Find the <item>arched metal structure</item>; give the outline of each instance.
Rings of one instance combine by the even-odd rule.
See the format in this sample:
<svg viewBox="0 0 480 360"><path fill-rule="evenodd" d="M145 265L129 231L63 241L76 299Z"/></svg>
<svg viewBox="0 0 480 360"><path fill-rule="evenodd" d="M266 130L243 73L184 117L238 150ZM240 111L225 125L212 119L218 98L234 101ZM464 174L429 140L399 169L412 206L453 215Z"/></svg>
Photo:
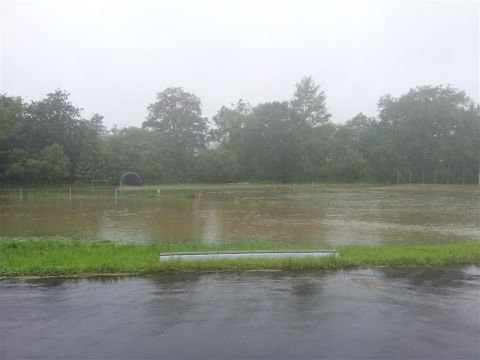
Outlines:
<svg viewBox="0 0 480 360"><path fill-rule="evenodd" d="M143 185L142 179L138 173L130 171L128 171L121 174L119 181L120 186L124 185L135 186L139 186Z"/></svg>

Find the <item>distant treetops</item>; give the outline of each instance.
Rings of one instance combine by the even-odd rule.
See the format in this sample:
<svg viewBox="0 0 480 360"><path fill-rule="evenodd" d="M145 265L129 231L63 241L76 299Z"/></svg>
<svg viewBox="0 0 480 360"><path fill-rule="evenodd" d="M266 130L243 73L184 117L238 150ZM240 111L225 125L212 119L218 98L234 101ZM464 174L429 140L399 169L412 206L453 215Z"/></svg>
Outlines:
<svg viewBox="0 0 480 360"><path fill-rule="evenodd" d="M378 102L378 117L368 117L360 113L343 124L332 123L326 104L326 95L311 77L304 77L297 84L291 100L263 103L253 106L241 100L230 106L222 106L210 122L202 115L200 98L178 87L171 87L157 94L156 101L147 107L147 116L141 127L104 129L101 115L93 115L89 120L81 117L80 109L71 104L68 92L60 90L47 94L45 99L26 103L20 98L0 94L0 182L10 184L33 183L89 182L93 179L116 179L126 169L142 174L143 180L157 182L308 181L366 181L393 182L399 174L413 173L414 179L432 182L434 176L454 182L476 182L480 160L480 134L479 107L464 92L447 86L427 86L417 87L397 98L385 94Z"/></svg>

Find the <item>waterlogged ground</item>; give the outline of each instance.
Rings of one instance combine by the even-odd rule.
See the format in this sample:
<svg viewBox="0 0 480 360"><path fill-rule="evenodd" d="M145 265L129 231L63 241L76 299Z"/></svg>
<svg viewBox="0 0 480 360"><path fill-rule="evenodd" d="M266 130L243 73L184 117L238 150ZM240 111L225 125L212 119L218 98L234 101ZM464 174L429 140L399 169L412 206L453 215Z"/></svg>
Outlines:
<svg viewBox="0 0 480 360"><path fill-rule="evenodd" d="M18 358L110 358L121 359L144 358L191 358L206 359L223 358L288 359L296 358L415 359L478 359L480 355L480 315L479 311L480 269L470 267L418 270L362 270L334 273L313 271L305 272L247 272L236 274L168 274L136 278L64 279L36 280L0 280L0 359Z"/></svg>
<svg viewBox="0 0 480 360"><path fill-rule="evenodd" d="M124 191L115 199L113 191L93 196L68 198L66 194L59 196L30 195L26 191L20 199L18 191L3 191L0 195L0 236L47 236L56 235L81 239L106 239L139 242L159 241L164 242L294 242L337 245L346 244L414 243L451 242L470 240L480 240L480 188L476 186L431 186L427 185L376 187L354 186L326 186L300 187L284 187L278 191L271 187L264 187L229 190L224 188L217 190L210 188L195 198L187 198L186 193L151 195L147 197ZM198 191L188 190L193 194Z"/></svg>

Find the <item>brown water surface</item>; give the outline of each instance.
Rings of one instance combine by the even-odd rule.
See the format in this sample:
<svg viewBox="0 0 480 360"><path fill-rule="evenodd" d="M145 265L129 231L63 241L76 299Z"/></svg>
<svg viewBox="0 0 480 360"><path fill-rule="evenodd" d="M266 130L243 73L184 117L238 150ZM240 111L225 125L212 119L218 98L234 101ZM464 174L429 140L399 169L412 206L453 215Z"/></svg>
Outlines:
<svg viewBox="0 0 480 360"><path fill-rule="evenodd" d="M119 241L146 242L154 241L169 242L292 242L341 245L348 244L413 243L450 242L480 239L480 188L476 186L444 186L402 186L398 187L332 186L316 187L311 190L276 192L267 188L232 191L210 189L197 198L163 195L158 197L128 196L102 196L74 197L70 199L66 196L30 196L26 191L23 196L0 196L0 236L63 236L78 239L109 239Z"/></svg>

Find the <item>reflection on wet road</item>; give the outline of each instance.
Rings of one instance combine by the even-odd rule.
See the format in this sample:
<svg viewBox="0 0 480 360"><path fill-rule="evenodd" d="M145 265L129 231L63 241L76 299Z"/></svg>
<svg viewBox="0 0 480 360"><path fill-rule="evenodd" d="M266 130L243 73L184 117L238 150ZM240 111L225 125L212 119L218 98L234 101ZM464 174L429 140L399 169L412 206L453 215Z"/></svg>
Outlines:
<svg viewBox="0 0 480 360"><path fill-rule="evenodd" d="M439 359L476 359L480 357L480 320L479 316L480 270L476 268L445 268L421 270L390 269L327 273L318 271L300 272L247 272L239 274L169 274L139 278L62 279L48 280L4 280L0 282L0 358L210 358L314 358Z"/></svg>

